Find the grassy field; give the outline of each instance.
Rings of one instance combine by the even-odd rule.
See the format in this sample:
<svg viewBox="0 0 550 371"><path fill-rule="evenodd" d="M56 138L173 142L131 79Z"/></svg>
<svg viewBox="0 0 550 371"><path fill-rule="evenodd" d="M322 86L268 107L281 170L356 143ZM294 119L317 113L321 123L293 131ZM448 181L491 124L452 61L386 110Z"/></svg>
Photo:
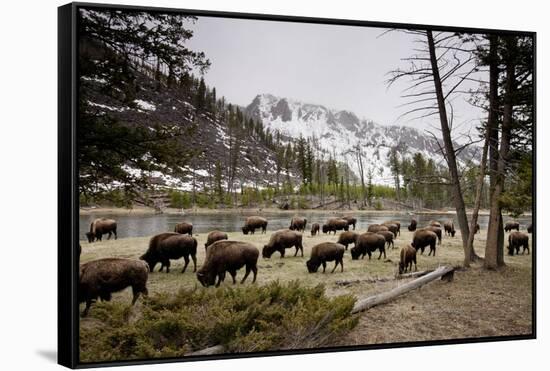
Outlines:
<svg viewBox="0 0 550 371"><path fill-rule="evenodd" d="M354 330L336 345L348 345L504 335L531 333L531 295L531 255L505 256L506 267L499 271L487 272L476 263L471 269L457 271L453 282L436 281L403 296L392 302L372 309L359 315L359 323ZM259 259L257 285L263 285L278 280L283 283L298 280L304 285L312 287L320 283L324 284L328 297L349 294L362 298L388 290L406 281L393 279L396 274L400 248L411 241L413 234L405 229L397 239L394 248L387 251L387 259L377 259L378 252L370 259L352 261L349 250L345 254L343 274L339 267L334 274L330 273L334 263L328 263L327 273L308 274L305 263L314 245L326 241L336 241L338 236L323 235L311 237L308 232L304 236L304 256L293 257L295 248L287 249L285 258L281 260L276 252L271 259ZM147 248L149 237L105 241L91 244L82 240L82 262L105 257L138 258ZM157 293L175 293L182 288L199 287L191 262L186 272L182 274L183 259L172 262L171 273L158 272L159 264L149 278L148 287L150 295ZM428 257L426 252L418 257L418 270L432 269L442 265L461 266L463 257L460 236L458 232L456 238L444 237L435 257ZM237 232L229 233L230 239L251 242L260 249L268 241L270 234L269 230L267 234L244 235ZM205 258L204 245L207 233L194 235L199 244L197 259L199 268ZM130 289L113 295L113 301L131 302ZM477 253L482 255L485 241L485 230L476 236ZM223 285L233 285L228 274ZM245 273L242 269L237 275L237 281ZM81 323L85 327L90 319L84 318ZM244 285L251 285L251 275ZM346 285L340 281L349 281Z"/></svg>

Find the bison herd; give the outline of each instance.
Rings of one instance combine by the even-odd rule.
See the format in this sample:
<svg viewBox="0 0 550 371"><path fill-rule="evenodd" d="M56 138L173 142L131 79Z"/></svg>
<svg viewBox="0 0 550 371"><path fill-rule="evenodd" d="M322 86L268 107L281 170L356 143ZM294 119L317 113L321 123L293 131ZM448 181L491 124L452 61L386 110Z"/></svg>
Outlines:
<svg viewBox="0 0 550 371"><path fill-rule="evenodd" d="M205 260L197 272L197 241L193 236L193 224L184 222L176 225L173 232L160 233L151 238L147 249L139 259L108 258L95 260L80 265L78 294L79 302L87 303L82 316L87 314L92 303L99 298L106 301L110 301L112 293L132 286L133 296L132 305L141 294L147 295L147 282L149 273L160 263L160 273L166 268L166 274L170 269L170 261L183 258L184 264L181 274L185 272L190 261L193 260L193 269L200 284L206 287L214 285L217 287L224 281L226 273L230 274L235 285L237 271L244 267L246 271L240 283L245 282L251 271L253 275L252 282L256 281L260 251L257 247L248 242L228 240L227 233L217 230L212 231L207 235ZM352 260L363 259L367 254L370 261L373 252L379 251L378 259L386 258L386 248L395 248L394 241L400 234L401 223L397 221L387 221L380 224L371 224L364 233L356 232L357 219L350 216L339 218L330 218L323 224L315 223L311 224L311 237L317 236L321 232L330 234L337 231L342 231L335 242L323 242L312 246L310 257L305 263L308 273L316 273L321 265L325 274L326 262L335 262L332 273L340 266L340 272L344 270L343 257L350 244L354 246L349 250ZM456 232L452 221L443 222L431 221L422 228L417 228L418 222L413 218L407 228L413 233L412 241L401 249L398 267L399 275L412 270L413 262L416 270L417 252L423 253L429 247L428 256L436 256L436 245L441 245L443 236L454 237ZM272 233L267 244L261 250L262 257L269 260L276 251L284 259L286 249L295 247L294 258L299 254L303 257L303 233L306 229L307 219L302 217L292 217L289 229L279 230ZM508 251L510 255L518 254L521 248L529 254L529 235L519 231L519 222L507 222L504 227L505 232L512 231L508 237ZM101 218L93 221L86 235L90 243L101 240L104 234L116 236L116 220ZM242 229L244 235L253 234L258 229L266 233L268 221L265 217L252 216L245 219ZM528 233L532 232L531 224L527 229ZM477 224L475 234L480 230Z"/></svg>

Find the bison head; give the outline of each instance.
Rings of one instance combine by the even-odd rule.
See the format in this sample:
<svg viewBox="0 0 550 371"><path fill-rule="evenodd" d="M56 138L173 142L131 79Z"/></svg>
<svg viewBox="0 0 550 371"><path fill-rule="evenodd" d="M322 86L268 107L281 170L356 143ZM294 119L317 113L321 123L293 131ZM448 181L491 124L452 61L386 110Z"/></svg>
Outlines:
<svg viewBox="0 0 550 371"><path fill-rule="evenodd" d="M358 260L358 259L361 254L359 250L355 247L350 250L352 258L352 260Z"/></svg>
<svg viewBox="0 0 550 371"><path fill-rule="evenodd" d="M215 275L211 273L207 272L203 272L199 271L198 273L197 271L197 278L200 283L205 287L207 287L215 284Z"/></svg>
<svg viewBox="0 0 550 371"><path fill-rule="evenodd" d="M243 233L246 235L248 235L249 230L247 226L243 226L242 229Z"/></svg>
<svg viewBox="0 0 550 371"><path fill-rule="evenodd" d="M95 234L92 232L88 232L87 231L86 236L89 242L90 243L94 242L95 238Z"/></svg>
<svg viewBox="0 0 550 371"><path fill-rule="evenodd" d="M453 229L451 232L451 236L454 237L455 237L456 230Z"/></svg>
<svg viewBox="0 0 550 371"><path fill-rule="evenodd" d="M403 262L399 262L399 274L402 274L403 273L405 268L405 264Z"/></svg>
<svg viewBox="0 0 550 371"><path fill-rule="evenodd" d="M263 249L262 250L262 257L265 258L270 258L273 252L271 250L268 245L264 245Z"/></svg>
<svg viewBox="0 0 550 371"><path fill-rule="evenodd" d="M149 271L149 272L153 272L153 270L157 262L147 253L146 253L139 257L140 260L146 261L144 262L148 265Z"/></svg>
<svg viewBox="0 0 550 371"><path fill-rule="evenodd" d="M320 265L320 263L317 259L313 259L313 258L306 262L306 265L309 273L315 273L317 272Z"/></svg>

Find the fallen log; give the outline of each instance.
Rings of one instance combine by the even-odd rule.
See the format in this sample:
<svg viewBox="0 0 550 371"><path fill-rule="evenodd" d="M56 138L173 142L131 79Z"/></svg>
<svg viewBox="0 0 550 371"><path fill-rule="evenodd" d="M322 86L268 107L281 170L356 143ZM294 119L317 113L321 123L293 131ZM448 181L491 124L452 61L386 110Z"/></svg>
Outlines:
<svg viewBox="0 0 550 371"><path fill-rule="evenodd" d="M377 305L385 303L405 293L420 287L423 285L443 276L448 277L453 273L455 267L446 266L442 266L430 273L386 292L372 296L362 300L357 301L352 310L351 313L358 313L364 311Z"/></svg>
<svg viewBox="0 0 550 371"><path fill-rule="evenodd" d="M424 271L414 272L402 274L399 274L395 277L398 279L404 279L421 277L430 273L434 271L435 270L426 270Z"/></svg>
<svg viewBox="0 0 550 371"><path fill-rule="evenodd" d="M185 356L198 356L211 355L223 353L225 351L225 347L222 345L218 345L210 347L204 349L189 353L185 354Z"/></svg>

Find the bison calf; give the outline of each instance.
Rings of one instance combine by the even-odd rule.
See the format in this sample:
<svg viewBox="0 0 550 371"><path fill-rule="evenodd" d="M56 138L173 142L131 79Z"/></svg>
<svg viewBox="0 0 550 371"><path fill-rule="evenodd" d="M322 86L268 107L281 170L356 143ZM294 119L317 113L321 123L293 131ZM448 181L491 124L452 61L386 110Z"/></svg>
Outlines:
<svg viewBox="0 0 550 371"><path fill-rule="evenodd" d="M325 273L326 265L326 261L335 261L335 266L331 272L333 274L339 263L341 267L341 272L343 272L343 257L345 249L343 245L338 243L326 242L313 246L310 259L306 263L307 268L309 273L317 273L319 266L323 265L323 273Z"/></svg>
<svg viewBox="0 0 550 371"><path fill-rule="evenodd" d="M318 234L320 230L320 226L319 223L315 223L312 225L311 232L311 236L314 236ZM325 231L324 233L326 233Z"/></svg>
<svg viewBox="0 0 550 371"><path fill-rule="evenodd" d="M509 255L514 256L514 249L516 252L516 254L519 254L520 247L524 247L522 253L523 255L527 249L527 254L530 254L529 245L529 238L528 234L521 232L515 231L510 233L508 240L509 243L508 248Z"/></svg>
<svg viewBox="0 0 550 371"><path fill-rule="evenodd" d="M243 233L246 235L250 232L252 234L254 234L256 229L262 229L262 233L266 233L266 230L268 222L265 218L258 216L251 216L246 219L245 222L244 226L242 228Z"/></svg>
<svg viewBox="0 0 550 371"><path fill-rule="evenodd" d="M134 305L140 294L148 295L148 291L146 285L148 278L149 269L146 263L138 260L119 258L105 258L91 261L80 265L79 270L78 297L80 303L85 302L86 306L81 316L87 315L91 305L98 297L105 301L110 301L112 293L120 291L131 286L133 294L132 305Z"/></svg>
<svg viewBox="0 0 550 371"><path fill-rule="evenodd" d="M183 257L185 262L182 273L184 273L189 263L189 255L192 258L194 266L194 273L196 270L196 262L197 240L191 236L168 232L157 235L151 238L148 250L139 258L148 264L151 272L153 272L156 264L161 263L160 271L162 271L165 266L166 268L166 272L169 273L170 264L170 260L175 260Z"/></svg>
<svg viewBox="0 0 550 371"><path fill-rule="evenodd" d="M262 253L263 258L270 258L272 254L276 251L280 252L280 257L284 259L285 253L285 249L290 248L294 246L296 250L294 256L297 256L298 251L301 250L301 255L303 258L302 233L289 230L281 230L273 233L270 238L268 244L263 246Z"/></svg>
<svg viewBox="0 0 550 371"><path fill-rule="evenodd" d="M453 237L455 236L456 231L454 227L454 223L452 221L448 221L443 224L445 235L449 235Z"/></svg>
<svg viewBox="0 0 550 371"><path fill-rule="evenodd" d="M407 245L401 249L400 254L399 270L399 274L402 274L408 270L411 271L413 262L415 266L415 272L417 269L416 256L417 250L413 247L411 245Z"/></svg>
<svg viewBox="0 0 550 371"><path fill-rule="evenodd" d="M252 283L256 282L257 270L257 262L259 255L259 251L254 245L244 242L223 240L215 242L209 246L205 261L203 265L197 273L197 280L205 287L214 285L217 276L218 280L215 286L217 287L224 281L226 272L230 272L234 285L236 282L236 275L237 271L244 266L247 270L240 284L244 283L251 271L253 272L253 278Z"/></svg>

